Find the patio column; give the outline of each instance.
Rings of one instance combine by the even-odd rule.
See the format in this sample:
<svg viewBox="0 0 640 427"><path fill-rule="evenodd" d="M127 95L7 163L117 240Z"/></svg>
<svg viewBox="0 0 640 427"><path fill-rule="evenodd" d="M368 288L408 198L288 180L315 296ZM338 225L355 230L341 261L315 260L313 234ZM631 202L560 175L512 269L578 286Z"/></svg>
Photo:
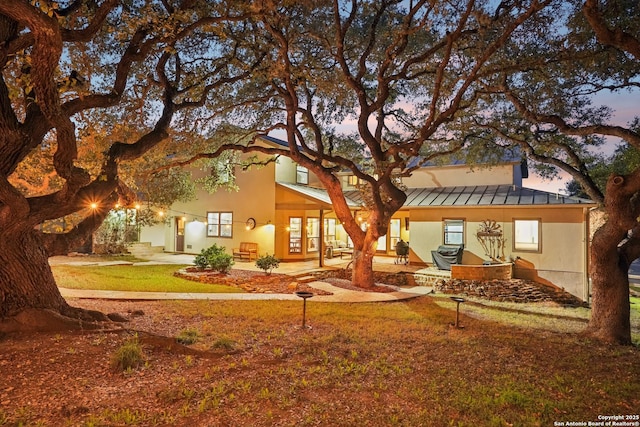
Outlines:
<svg viewBox="0 0 640 427"><path fill-rule="evenodd" d="M323 209L319 209L319 223L320 221L319 228L319 267L324 267L325 246L324 241L324 213Z"/></svg>

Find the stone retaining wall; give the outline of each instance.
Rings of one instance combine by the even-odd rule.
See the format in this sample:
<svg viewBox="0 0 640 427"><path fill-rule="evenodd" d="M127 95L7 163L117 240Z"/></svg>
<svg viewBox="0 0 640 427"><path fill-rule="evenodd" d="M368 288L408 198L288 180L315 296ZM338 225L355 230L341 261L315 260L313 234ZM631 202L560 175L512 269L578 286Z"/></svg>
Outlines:
<svg viewBox="0 0 640 427"><path fill-rule="evenodd" d="M512 277L512 263L506 263L504 264L478 265L459 265L453 264L451 267L451 276L453 279L466 280L510 280Z"/></svg>

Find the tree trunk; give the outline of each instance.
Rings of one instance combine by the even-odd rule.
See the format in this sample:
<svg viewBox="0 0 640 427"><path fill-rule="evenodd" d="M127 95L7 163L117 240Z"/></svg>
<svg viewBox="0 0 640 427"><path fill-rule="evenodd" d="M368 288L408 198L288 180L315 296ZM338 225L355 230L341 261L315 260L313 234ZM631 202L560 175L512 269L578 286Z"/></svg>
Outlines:
<svg viewBox="0 0 640 427"><path fill-rule="evenodd" d="M373 288L375 281L373 271L373 260L376 249L376 245L369 242L369 239L365 239L365 243L361 250L354 248L353 260L352 281L353 285L363 288Z"/></svg>
<svg viewBox="0 0 640 427"><path fill-rule="evenodd" d="M605 233L602 233L598 236L594 236L591 259L592 300L592 308L591 317L586 332L590 336L606 342L627 345L631 344L630 309L628 270L629 266L617 245L620 241L614 237L614 241L607 241Z"/></svg>
<svg viewBox="0 0 640 427"><path fill-rule="evenodd" d="M48 262L48 256L43 247L36 230L29 230L22 233L0 236L0 319L11 317L28 308L49 309L61 313L69 312L69 308L58 289Z"/></svg>
<svg viewBox="0 0 640 427"><path fill-rule="evenodd" d="M0 233L0 332L27 331L51 331L81 329L95 329L103 326L100 322L108 322L109 318L105 314L91 310L86 310L69 306L60 293L48 262L48 254L44 248L38 231L32 229L17 233Z"/></svg>

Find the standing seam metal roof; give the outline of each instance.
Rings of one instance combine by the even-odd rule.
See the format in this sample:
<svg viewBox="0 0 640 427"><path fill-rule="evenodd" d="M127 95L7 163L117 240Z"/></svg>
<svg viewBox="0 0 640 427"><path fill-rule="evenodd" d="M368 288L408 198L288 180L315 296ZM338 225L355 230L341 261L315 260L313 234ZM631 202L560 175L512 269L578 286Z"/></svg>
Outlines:
<svg viewBox="0 0 640 427"><path fill-rule="evenodd" d="M596 205L591 200L552 193L539 190L508 185L484 185L479 186L432 187L424 188L411 188L406 190L407 198L403 207L479 206L525 206L582 205ZM362 203L362 198L357 190L344 193L348 198L354 202Z"/></svg>

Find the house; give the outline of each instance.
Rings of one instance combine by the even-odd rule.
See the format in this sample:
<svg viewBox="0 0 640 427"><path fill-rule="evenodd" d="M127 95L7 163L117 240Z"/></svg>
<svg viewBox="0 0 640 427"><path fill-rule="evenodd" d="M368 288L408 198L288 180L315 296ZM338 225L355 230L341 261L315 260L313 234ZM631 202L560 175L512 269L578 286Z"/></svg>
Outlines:
<svg viewBox="0 0 640 427"><path fill-rule="evenodd" d="M431 266L432 252L442 245L464 245L461 265L454 274L485 274L487 268L507 272L514 277L530 279L560 287L584 300L588 300L589 214L595 204L590 201L521 187L527 171L518 158L487 167L453 164L423 167L402 181L408 196L404 205L391 219L387 234L379 239L377 250L380 255L395 256L395 246L399 239L410 243L409 261L413 264ZM197 200L173 204L163 224L142 228L140 240L163 248L168 252L197 253L215 243L226 247L229 253L243 242L257 242L259 255L273 254L284 262L317 259L349 252L350 240L332 211L331 201L315 176L289 159L281 158L264 166L236 174L237 192L221 190L213 194L198 189ZM366 214L354 176L345 173L341 178L353 215L366 226ZM281 145L285 142L266 136L261 143ZM327 243L337 248L336 242L341 248L334 253L327 250Z"/></svg>

